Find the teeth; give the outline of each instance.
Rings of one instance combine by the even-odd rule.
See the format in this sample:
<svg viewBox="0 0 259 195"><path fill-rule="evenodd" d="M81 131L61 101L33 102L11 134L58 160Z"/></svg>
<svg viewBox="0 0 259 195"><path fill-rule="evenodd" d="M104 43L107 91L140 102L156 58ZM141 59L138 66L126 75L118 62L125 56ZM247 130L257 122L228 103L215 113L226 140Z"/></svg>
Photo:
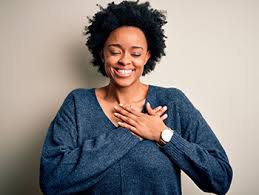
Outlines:
<svg viewBox="0 0 259 195"><path fill-rule="evenodd" d="M131 70L126 70L118 69L118 72L124 74L129 74L133 71Z"/></svg>

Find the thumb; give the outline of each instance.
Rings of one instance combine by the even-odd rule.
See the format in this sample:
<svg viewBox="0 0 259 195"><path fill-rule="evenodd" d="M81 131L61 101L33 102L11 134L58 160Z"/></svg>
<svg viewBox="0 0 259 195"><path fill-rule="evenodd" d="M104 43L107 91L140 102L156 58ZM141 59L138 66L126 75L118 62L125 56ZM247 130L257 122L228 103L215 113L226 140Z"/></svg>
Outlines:
<svg viewBox="0 0 259 195"><path fill-rule="evenodd" d="M146 107L146 109L150 115L155 115L155 111L153 111L153 108L152 110L151 106L149 102L147 102Z"/></svg>

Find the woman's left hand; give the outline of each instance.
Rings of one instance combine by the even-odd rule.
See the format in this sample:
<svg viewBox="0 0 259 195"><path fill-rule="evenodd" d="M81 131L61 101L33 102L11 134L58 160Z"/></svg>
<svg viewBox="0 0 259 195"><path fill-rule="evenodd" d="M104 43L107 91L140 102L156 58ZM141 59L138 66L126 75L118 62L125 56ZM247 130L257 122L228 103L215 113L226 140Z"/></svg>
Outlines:
<svg viewBox="0 0 259 195"><path fill-rule="evenodd" d="M130 106L125 106L121 105L118 107L114 107L116 111L114 114L115 116L123 121L118 123L121 126L127 128L135 134L136 134L144 139L153 140L157 142L159 141L161 132L166 128L166 126L160 116L160 115L155 113L152 109L149 103L145 106L148 112L148 114L137 111L133 108Z"/></svg>

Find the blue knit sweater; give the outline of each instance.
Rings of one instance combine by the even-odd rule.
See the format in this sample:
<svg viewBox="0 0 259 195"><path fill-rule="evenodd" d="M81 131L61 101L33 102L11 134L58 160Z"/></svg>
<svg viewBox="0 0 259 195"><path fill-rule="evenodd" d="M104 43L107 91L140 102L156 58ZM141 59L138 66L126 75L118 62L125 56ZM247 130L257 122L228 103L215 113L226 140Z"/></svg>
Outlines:
<svg viewBox="0 0 259 195"><path fill-rule="evenodd" d="M115 126L104 113L96 97L94 88L88 89L75 89L69 93L50 125L46 136L42 151L40 169L40 186L43 193L48 195L57 194L135 194L181 194L181 186L180 173L182 169L196 184L203 191L219 194L225 194L229 188L232 178L232 170L225 152L215 135L200 113L193 105L181 90L174 88L165 88L153 85L149 85L148 93L146 101L150 102L152 107L167 105L168 118L164 121L166 125L174 130L174 134L170 142L160 148L155 142L148 140L141 140L124 128ZM143 112L147 113L144 107Z"/></svg>

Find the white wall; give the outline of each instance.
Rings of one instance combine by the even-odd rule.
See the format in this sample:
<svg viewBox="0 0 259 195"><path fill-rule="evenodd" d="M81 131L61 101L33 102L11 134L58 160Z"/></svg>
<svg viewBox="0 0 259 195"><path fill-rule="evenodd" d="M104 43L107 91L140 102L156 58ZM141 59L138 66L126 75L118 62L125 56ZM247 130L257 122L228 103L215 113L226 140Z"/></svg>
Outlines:
<svg viewBox="0 0 259 195"><path fill-rule="evenodd" d="M40 151L49 124L59 108L65 97L72 89L82 87L97 87L102 85L106 82L89 63L91 57L85 45L85 38L82 34L86 23L86 16L94 14L97 10L96 3L106 6L107 0L92 1L80 0L75 1L53 0L38 1L30 0L0 0L0 7L0 118L0 194L41 194L38 185ZM253 0L187 0L183 1L171 0L151 0L151 6L160 9L166 9L168 13L168 23L166 27L166 33L168 37L166 50L167 56L163 58L155 71L144 79L143 82L165 86L173 86L181 89L202 113L220 140L227 152L234 170L234 179L228 195L245 194L259 194L256 181L259 176L257 144L258 137L259 115L259 94L257 85L259 81L259 38L259 1ZM197 195L202 193L187 176L183 176L183 194Z"/></svg>

